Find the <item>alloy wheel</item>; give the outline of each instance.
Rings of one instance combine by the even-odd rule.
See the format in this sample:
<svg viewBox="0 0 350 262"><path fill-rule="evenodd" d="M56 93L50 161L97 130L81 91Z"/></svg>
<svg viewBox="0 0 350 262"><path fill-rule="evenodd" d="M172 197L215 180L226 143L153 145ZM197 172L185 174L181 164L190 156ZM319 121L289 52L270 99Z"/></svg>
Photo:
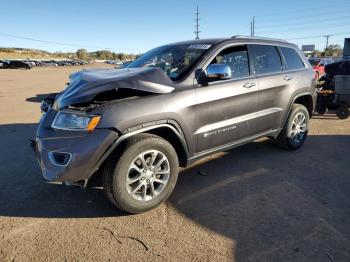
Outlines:
<svg viewBox="0 0 350 262"><path fill-rule="evenodd" d="M130 164L128 172L126 181L126 185L127 191L132 198L136 200L144 202L149 201L153 199L159 195L164 189L169 179L170 173L170 166L168 158L161 152L157 150L148 150L138 155Z"/></svg>
<svg viewBox="0 0 350 262"><path fill-rule="evenodd" d="M290 136L293 142L297 144L301 143L305 137L307 131L307 127L306 116L301 111L294 116L292 123L291 134L291 136Z"/></svg>

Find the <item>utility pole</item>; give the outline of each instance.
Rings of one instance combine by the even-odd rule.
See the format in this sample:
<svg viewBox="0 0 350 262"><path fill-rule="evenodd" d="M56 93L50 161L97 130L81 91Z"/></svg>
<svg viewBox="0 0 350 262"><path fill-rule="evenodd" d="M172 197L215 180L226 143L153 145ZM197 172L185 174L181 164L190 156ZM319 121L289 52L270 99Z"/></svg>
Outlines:
<svg viewBox="0 0 350 262"><path fill-rule="evenodd" d="M250 27L251 31L251 36L254 36L255 34L255 16L253 16L253 17L250 24L251 28Z"/></svg>
<svg viewBox="0 0 350 262"><path fill-rule="evenodd" d="M324 55L326 59L326 52L328 48L329 38L330 36L331 38L331 35L327 35L323 37L327 38L326 39L325 55Z"/></svg>
<svg viewBox="0 0 350 262"><path fill-rule="evenodd" d="M252 27L252 31L254 37L255 35L255 16L253 16Z"/></svg>
<svg viewBox="0 0 350 262"><path fill-rule="evenodd" d="M198 40L199 38L199 32L200 34L199 27L199 9L197 5L197 11L195 13L196 17L195 20L196 24L195 25L195 29L194 33L195 35L195 39Z"/></svg>
<svg viewBox="0 0 350 262"><path fill-rule="evenodd" d="M253 24L251 20L250 23L250 35L253 36Z"/></svg>

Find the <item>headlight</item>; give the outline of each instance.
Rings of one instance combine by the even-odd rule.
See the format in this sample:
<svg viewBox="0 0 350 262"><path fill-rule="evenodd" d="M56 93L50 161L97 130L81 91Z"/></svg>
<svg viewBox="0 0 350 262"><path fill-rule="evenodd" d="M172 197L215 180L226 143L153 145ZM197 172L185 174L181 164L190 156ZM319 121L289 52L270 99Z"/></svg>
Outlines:
<svg viewBox="0 0 350 262"><path fill-rule="evenodd" d="M52 128L57 129L76 131L93 131L99 122L101 118L100 116L90 115L72 113L62 112L58 112L52 124Z"/></svg>

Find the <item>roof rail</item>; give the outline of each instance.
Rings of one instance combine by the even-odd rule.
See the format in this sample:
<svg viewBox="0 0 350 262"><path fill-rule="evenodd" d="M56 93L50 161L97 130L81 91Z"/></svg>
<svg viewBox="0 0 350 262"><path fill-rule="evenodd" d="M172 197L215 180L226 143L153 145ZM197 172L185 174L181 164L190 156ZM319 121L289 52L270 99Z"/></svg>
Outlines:
<svg viewBox="0 0 350 262"><path fill-rule="evenodd" d="M232 38L239 38L248 39L263 40L272 40L276 41L287 42L286 40L282 39L270 38L266 37L252 36L236 35L231 37Z"/></svg>

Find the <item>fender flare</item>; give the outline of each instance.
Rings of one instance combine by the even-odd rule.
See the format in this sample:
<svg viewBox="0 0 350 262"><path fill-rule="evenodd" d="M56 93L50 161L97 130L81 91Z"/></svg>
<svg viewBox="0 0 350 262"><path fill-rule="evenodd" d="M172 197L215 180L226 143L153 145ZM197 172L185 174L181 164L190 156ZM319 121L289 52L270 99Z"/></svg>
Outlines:
<svg viewBox="0 0 350 262"><path fill-rule="evenodd" d="M288 110L286 113L286 114L283 121L282 130L284 126L285 125L290 113L292 109L292 107L294 103L299 97L306 96L310 96L312 99L312 104L313 102L313 97L312 93L308 92L304 92L304 93L299 94L295 96L289 105ZM314 109L314 105L312 105L313 107Z"/></svg>
<svg viewBox="0 0 350 262"><path fill-rule="evenodd" d="M109 148L105 151L92 170L89 175L85 182L85 186L87 184L87 180L98 170L103 163L117 147L119 145L125 140L135 135L149 131L154 130L161 128L167 128L171 130L179 139L186 155L186 158L188 158L188 149L187 144L185 138L181 129L180 128L180 132L172 125L174 121L172 120L164 120L163 123L159 123L159 121L156 122L160 124L151 124L154 123L154 122L141 125L141 128L136 128L138 129L123 134L114 141ZM128 128L127 130L132 130L132 128ZM178 125L176 122L175 123Z"/></svg>

